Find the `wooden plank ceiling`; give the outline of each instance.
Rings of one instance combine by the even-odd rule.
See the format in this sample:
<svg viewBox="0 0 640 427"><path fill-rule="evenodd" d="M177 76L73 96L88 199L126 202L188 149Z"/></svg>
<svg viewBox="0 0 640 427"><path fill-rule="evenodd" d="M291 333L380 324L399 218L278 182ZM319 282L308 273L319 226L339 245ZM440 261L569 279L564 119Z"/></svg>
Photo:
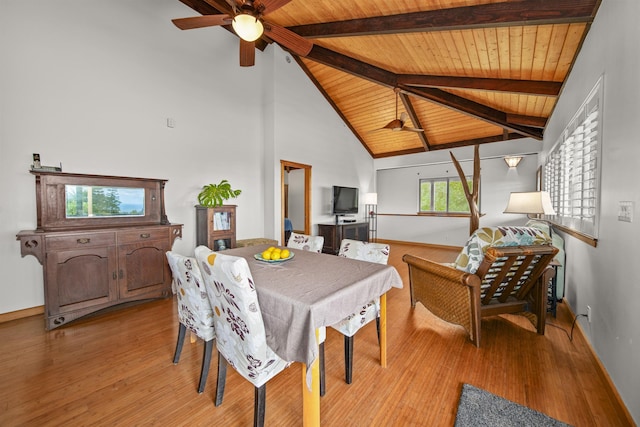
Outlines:
<svg viewBox="0 0 640 427"><path fill-rule="evenodd" d="M551 114L601 1L595 0L371 0L360 1L306 0L277 1L263 0L267 3L286 3L264 17L265 21L284 27L312 42L314 46L305 57L293 56L372 156L377 158L529 137L541 140L547 120ZM233 0L180 0L200 14L230 13ZM424 132L378 130L404 113L408 114L405 127L424 129ZM261 49L273 41L264 35L255 45ZM245 0L234 0L240 6Z"/></svg>

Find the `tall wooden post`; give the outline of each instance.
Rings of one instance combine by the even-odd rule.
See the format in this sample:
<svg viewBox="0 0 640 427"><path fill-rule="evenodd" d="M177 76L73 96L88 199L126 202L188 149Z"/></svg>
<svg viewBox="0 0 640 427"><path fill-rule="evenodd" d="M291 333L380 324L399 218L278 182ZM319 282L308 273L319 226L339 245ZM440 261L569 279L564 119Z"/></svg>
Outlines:
<svg viewBox="0 0 640 427"><path fill-rule="evenodd" d="M479 145L474 145L474 169L472 181L473 190L470 190L463 171L459 163L456 159L452 152L450 152L451 157L461 180L463 189L470 208L470 229L469 233L470 235L479 228L479 221L480 215L478 207L480 171Z"/></svg>

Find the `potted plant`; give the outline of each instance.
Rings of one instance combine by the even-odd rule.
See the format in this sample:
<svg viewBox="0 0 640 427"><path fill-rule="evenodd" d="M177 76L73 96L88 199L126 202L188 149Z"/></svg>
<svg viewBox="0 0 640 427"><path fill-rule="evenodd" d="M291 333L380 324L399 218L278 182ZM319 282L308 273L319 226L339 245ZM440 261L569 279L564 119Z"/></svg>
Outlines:
<svg viewBox="0 0 640 427"><path fill-rule="evenodd" d="M205 207L215 207L222 206L224 202L230 198L235 198L241 194L241 190L233 190L230 184L227 180L223 180L217 184L209 184L204 186L202 190L198 195L198 202Z"/></svg>

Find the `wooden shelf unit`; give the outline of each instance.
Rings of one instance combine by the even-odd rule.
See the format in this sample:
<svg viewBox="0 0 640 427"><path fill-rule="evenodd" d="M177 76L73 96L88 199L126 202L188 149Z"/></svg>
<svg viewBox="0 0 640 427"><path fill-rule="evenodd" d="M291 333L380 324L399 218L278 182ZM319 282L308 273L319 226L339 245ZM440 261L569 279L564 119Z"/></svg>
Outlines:
<svg viewBox="0 0 640 427"><path fill-rule="evenodd" d="M236 205L225 205L218 207L206 207L198 205L196 208L196 246L204 245L215 251L236 248Z"/></svg>

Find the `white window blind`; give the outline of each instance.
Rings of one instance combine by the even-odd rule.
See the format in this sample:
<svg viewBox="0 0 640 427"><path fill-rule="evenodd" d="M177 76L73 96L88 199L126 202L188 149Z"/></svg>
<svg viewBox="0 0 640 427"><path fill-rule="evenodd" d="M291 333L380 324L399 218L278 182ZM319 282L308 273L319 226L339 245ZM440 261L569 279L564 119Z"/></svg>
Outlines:
<svg viewBox="0 0 640 427"><path fill-rule="evenodd" d="M543 167L543 189L549 192L556 215L547 217L552 221L597 239L600 177L599 159L601 154L602 134L602 76L581 107L563 132L545 160Z"/></svg>

